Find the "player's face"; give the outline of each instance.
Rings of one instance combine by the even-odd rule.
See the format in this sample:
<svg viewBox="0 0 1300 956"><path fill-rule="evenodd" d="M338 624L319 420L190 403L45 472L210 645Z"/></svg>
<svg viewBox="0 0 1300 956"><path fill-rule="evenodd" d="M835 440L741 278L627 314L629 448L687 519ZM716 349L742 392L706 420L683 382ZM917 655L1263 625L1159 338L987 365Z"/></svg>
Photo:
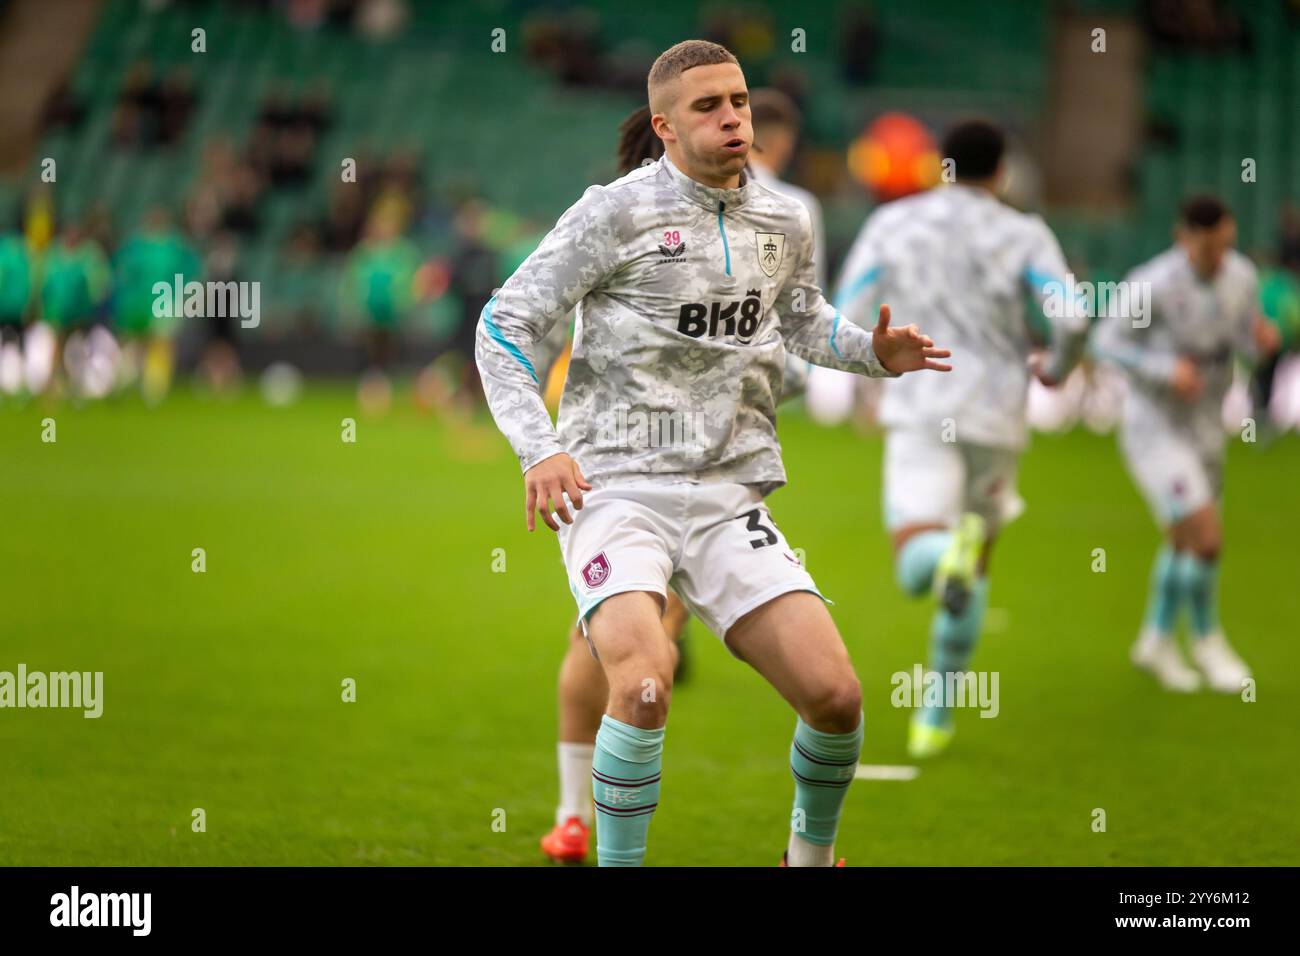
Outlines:
<svg viewBox="0 0 1300 956"><path fill-rule="evenodd" d="M676 80L676 95L667 113L661 134L666 144L675 143L688 175L710 185L733 186L745 164L753 138L748 92L743 73L736 64L726 63L693 68L685 71Z"/></svg>
<svg viewBox="0 0 1300 956"><path fill-rule="evenodd" d="M1197 274L1203 278L1208 279L1216 275L1228 250L1236 246L1237 230L1235 220L1230 217L1224 217L1216 226L1202 229L1188 229L1184 227L1180 234L1180 242Z"/></svg>

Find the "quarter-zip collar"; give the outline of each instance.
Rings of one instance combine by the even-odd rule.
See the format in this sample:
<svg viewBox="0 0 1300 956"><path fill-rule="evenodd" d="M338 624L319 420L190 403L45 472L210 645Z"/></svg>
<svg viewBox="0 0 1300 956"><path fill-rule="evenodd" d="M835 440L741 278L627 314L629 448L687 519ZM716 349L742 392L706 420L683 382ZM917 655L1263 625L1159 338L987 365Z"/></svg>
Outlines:
<svg viewBox="0 0 1300 956"><path fill-rule="evenodd" d="M677 168L665 153L659 161L667 170L678 192L684 197L716 214L721 208L729 211L739 208L748 200L750 190L748 173L743 169L740 174L740 185L734 189L727 189L707 186L693 179Z"/></svg>

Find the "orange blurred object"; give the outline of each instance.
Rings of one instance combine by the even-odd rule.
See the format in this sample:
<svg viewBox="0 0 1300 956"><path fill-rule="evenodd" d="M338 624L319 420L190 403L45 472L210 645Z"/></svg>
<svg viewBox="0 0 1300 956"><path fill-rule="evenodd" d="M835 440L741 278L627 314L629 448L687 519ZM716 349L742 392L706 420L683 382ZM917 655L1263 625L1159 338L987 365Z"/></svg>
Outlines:
<svg viewBox="0 0 1300 956"><path fill-rule="evenodd" d="M940 177L940 159L935 141L926 127L913 117L902 113L886 113L874 120L850 146L848 157L849 168L857 179L870 189L880 203L929 189L937 184Z"/></svg>

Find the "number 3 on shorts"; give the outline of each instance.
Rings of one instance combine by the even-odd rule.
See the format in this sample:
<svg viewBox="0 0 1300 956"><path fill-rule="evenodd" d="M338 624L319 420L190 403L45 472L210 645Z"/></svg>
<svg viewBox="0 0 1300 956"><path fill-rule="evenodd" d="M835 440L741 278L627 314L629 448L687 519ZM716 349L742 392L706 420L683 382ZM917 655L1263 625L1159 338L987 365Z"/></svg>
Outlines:
<svg viewBox="0 0 1300 956"><path fill-rule="evenodd" d="M778 539L774 530L761 522L761 509L755 508L734 518L733 520L746 520L746 531L760 533L764 536L760 538L753 538L749 541L751 548L757 549L777 543Z"/></svg>

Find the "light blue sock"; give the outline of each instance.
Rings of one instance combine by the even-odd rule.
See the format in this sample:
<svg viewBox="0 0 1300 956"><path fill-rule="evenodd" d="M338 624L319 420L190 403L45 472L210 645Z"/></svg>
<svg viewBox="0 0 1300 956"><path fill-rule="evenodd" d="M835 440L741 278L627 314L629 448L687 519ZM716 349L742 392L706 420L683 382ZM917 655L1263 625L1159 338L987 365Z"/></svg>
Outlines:
<svg viewBox="0 0 1300 956"><path fill-rule="evenodd" d="M968 603L962 614L955 616L941 606L937 608L932 619L929 670L944 675L948 673L966 671L979 637L987 601L989 585L987 577L980 577L975 580ZM943 707L925 708L924 718L932 727L948 726L952 719L950 705L954 702L945 700ZM947 680L945 675L944 684L946 694Z"/></svg>
<svg viewBox="0 0 1300 956"><path fill-rule="evenodd" d="M597 834L597 857L599 866L640 866L644 860L649 822L658 801L664 728L648 730L636 727L605 715L596 738L592 764L593 792Z"/></svg>
<svg viewBox="0 0 1300 956"><path fill-rule="evenodd" d="M1186 553L1180 556L1180 576L1186 601L1189 606L1193 637L1201 638L1219 630L1218 603L1217 599L1218 565L1217 560L1205 560L1192 553Z"/></svg>
<svg viewBox="0 0 1300 956"><path fill-rule="evenodd" d="M1164 544L1158 553L1151 573L1145 622L1147 627L1165 634L1171 634L1176 625L1185 594L1184 582L1181 570L1181 557L1170 545Z"/></svg>
<svg viewBox="0 0 1300 956"><path fill-rule="evenodd" d="M932 584L934 572L939 559L951 542L951 532L935 530L919 532L907 539L896 557L896 576L899 586L910 596L916 597L928 592Z"/></svg>
<svg viewBox="0 0 1300 956"><path fill-rule="evenodd" d="M857 729L849 733L837 734L818 731L798 719L791 749L791 768L795 781L795 795L791 829L810 843L827 846L834 843L841 811L850 784L854 777L863 741L864 721L860 718Z"/></svg>

